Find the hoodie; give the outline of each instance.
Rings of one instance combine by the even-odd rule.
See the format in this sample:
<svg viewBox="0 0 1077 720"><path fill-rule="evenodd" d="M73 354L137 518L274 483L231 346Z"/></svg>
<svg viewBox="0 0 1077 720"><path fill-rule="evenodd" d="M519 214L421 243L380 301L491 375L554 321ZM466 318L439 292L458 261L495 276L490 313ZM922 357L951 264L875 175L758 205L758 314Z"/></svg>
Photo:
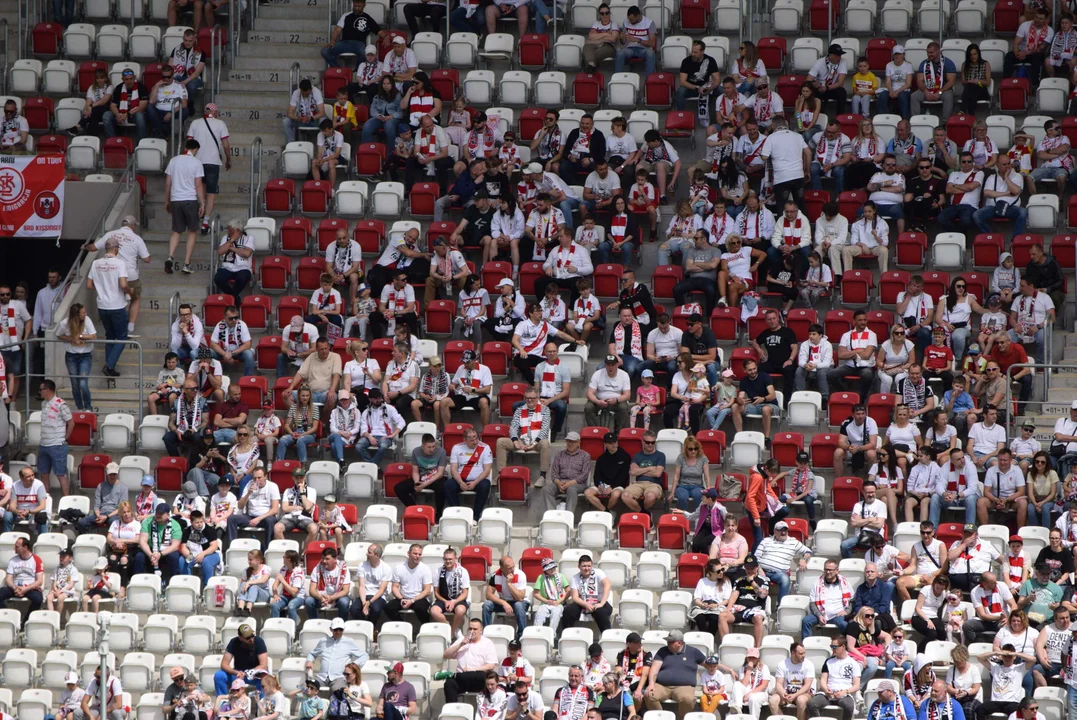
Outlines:
<svg viewBox="0 0 1077 720"><path fill-rule="evenodd" d="M810 341L806 342L800 344L798 355L798 367L805 367L812 359L814 354L814 361L818 370L821 370L833 367L833 349L831 343L828 338L824 334L819 345L812 345Z"/></svg>

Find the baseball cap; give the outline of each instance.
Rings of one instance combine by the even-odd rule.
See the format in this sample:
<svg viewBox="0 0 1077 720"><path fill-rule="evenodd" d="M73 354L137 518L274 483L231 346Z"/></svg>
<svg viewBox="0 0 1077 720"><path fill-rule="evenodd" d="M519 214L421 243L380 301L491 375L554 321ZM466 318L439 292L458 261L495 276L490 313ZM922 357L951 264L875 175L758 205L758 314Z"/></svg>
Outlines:
<svg viewBox="0 0 1077 720"><path fill-rule="evenodd" d="M704 659L704 665L717 665L720 661L718 655L713 654L708 656Z"/></svg>
<svg viewBox="0 0 1077 720"><path fill-rule="evenodd" d="M122 220L121 225L131 227L139 225L138 219L132 215L126 215Z"/></svg>
<svg viewBox="0 0 1077 720"><path fill-rule="evenodd" d="M905 49L903 45L897 44L892 49L892 54L905 54Z"/></svg>
<svg viewBox="0 0 1077 720"><path fill-rule="evenodd" d="M192 481L186 481L182 487L182 493L185 497L190 498L197 497L198 493L196 484Z"/></svg>
<svg viewBox="0 0 1077 720"><path fill-rule="evenodd" d="M754 647L746 648L746 655L745 653L746 658L760 658L760 653L759 649Z"/></svg>
<svg viewBox="0 0 1077 720"><path fill-rule="evenodd" d="M631 632L626 638L626 643L641 643L642 639L639 633Z"/></svg>
<svg viewBox="0 0 1077 720"><path fill-rule="evenodd" d="M506 286L511 287L515 287L513 281L508 277L502 279L498 282L496 287L500 288Z"/></svg>
<svg viewBox="0 0 1077 720"><path fill-rule="evenodd" d="M733 377L735 376L735 372L731 369L727 368L722 372L722 376L725 377Z"/></svg>
<svg viewBox="0 0 1077 720"><path fill-rule="evenodd" d="M170 506L166 503L159 503L155 509L155 514L166 514L170 513Z"/></svg>
<svg viewBox="0 0 1077 720"><path fill-rule="evenodd" d="M172 668L169 672L169 676L174 680L178 678L182 678L185 674L183 668L177 666Z"/></svg>
<svg viewBox="0 0 1077 720"><path fill-rule="evenodd" d="M345 621L341 618L338 617L333 619L330 625L330 631L339 629L343 630L345 627Z"/></svg>
<svg viewBox="0 0 1077 720"><path fill-rule="evenodd" d="M796 456L796 462L809 462L810 458L809 454L803 451L799 451Z"/></svg>
<svg viewBox="0 0 1077 720"><path fill-rule="evenodd" d="M965 524L963 527L963 533L976 533L976 524Z"/></svg>
<svg viewBox="0 0 1077 720"><path fill-rule="evenodd" d="M262 404L262 409L274 409L274 403L271 397L267 397Z"/></svg>
<svg viewBox="0 0 1077 720"><path fill-rule="evenodd" d="M329 504L336 503L336 496L332 494L328 494L323 497L325 503Z"/></svg>
<svg viewBox="0 0 1077 720"><path fill-rule="evenodd" d="M1012 543L1016 542L1023 544L1023 539L1019 534L1014 534L1009 537L1009 542Z"/></svg>
<svg viewBox="0 0 1077 720"><path fill-rule="evenodd" d="M365 54L373 54L377 55L377 47L372 44L366 46L365 50Z"/></svg>
<svg viewBox="0 0 1077 720"><path fill-rule="evenodd" d="M399 674L403 674L404 670L404 666L402 662L398 662L394 664L388 669L391 671Z"/></svg>
<svg viewBox="0 0 1077 720"><path fill-rule="evenodd" d="M214 103L207 103L204 108L204 115L210 115L211 113L215 113L219 112L218 106Z"/></svg>
<svg viewBox="0 0 1077 720"><path fill-rule="evenodd" d="M750 554L746 556L743 564L747 567L758 567L759 564L757 559L754 555Z"/></svg>
<svg viewBox="0 0 1077 720"><path fill-rule="evenodd" d="M1076 400L1071 403L1071 409L1077 409L1077 400Z"/></svg>
<svg viewBox="0 0 1077 720"><path fill-rule="evenodd" d="M406 45L406 40L402 37L398 35L393 38L392 44L397 45Z"/></svg>
<svg viewBox="0 0 1077 720"><path fill-rule="evenodd" d="M671 630L665 638L665 642L676 642L684 640L684 634L679 630Z"/></svg>
<svg viewBox="0 0 1077 720"><path fill-rule="evenodd" d="M972 343L967 347L968 354L972 355L976 355L981 353L981 349L978 343Z"/></svg>
<svg viewBox="0 0 1077 720"><path fill-rule="evenodd" d="M218 486L224 485L231 486L233 482L232 475L226 474L220 478L217 482Z"/></svg>
<svg viewBox="0 0 1077 720"><path fill-rule="evenodd" d="M461 358L462 362L466 363L468 362L475 361L477 358L476 353L472 350L466 350L462 353Z"/></svg>
<svg viewBox="0 0 1077 720"><path fill-rule="evenodd" d="M1032 422L1030 421L1026 421L1022 423L1022 428L1032 429L1034 430L1036 425Z"/></svg>
<svg viewBox="0 0 1077 720"><path fill-rule="evenodd" d="M429 357L428 362L429 366L434 367L442 367L442 360L437 355Z"/></svg>
<svg viewBox="0 0 1077 720"><path fill-rule="evenodd" d="M106 467L106 475L113 475L119 473L119 465L116 463L108 463Z"/></svg>
<svg viewBox="0 0 1077 720"><path fill-rule="evenodd" d="M1050 572L1051 568L1049 564L1045 562L1037 562L1034 566L1034 570L1041 573L1045 573Z"/></svg>
<svg viewBox="0 0 1077 720"><path fill-rule="evenodd" d="M92 566L94 570L105 570L108 566L108 559L104 557L98 557Z"/></svg>
<svg viewBox="0 0 1077 720"><path fill-rule="evenodd" d="M993 293L988 296L987 301L989 305L996 304L1001 304L1001 297L999 293Z"/></svg>
<svg viewBox="0 0 1077 720"><path fill-rule="evenodd" d="M343 389L339 391L337 396L339 400L350 398L350 393L347 389Z"/></svg>
<svg viewBox="0 0 1077 720"><path fill-rule="evenodd" d="M237 678L232 682L230 686L232 690L242 690L246 688L246 684L244 680Z"/></svg>
<svg viewBox="0 0 1077 720"><path fill-rule="evenodd" d="M528 174L539 174L543 173L543 169L542 165L536 162L532 162L525 168L524 172Z"/></svg>
<svg viewBox="0 0 1077 720"><path fill-rule="evenodd" d="M605 358L604 363L608 365L611 364L616 365L618 362L618 358L614 355L607 355Z"/></svg>
<svg viewBox="0 0 1077 720"><path fill-rule="evenodd" d="M238 627L237 634L240 638L247 639L253 637L255 633L252 627L248 624L243 624Z"/></svg>
<svg viewBox="0 0 1077 720"><path fill-rule="evenodd" d="M383 399L384 397L382 391L378 388L372 388L367 391L367 396L369 400L378 399ZM466 350L465 353L466 356Z"/></svg>
<svg viewBox="0 0 1077 720"><path fill-rule="evenodd" d="M573 431L566 434L565 439L567 441L573 441L577 442L581 441L581 435L577 432Z"/></svg>
<svg viewBox="0 0 1077 720"><path fill-rule="evenodd" d="M553 569L557 569L557 563L550 558L545 558L542 562L542 569L544 572Z"/></svg>
<svg viewBox="0 0 1077 720"><path fill-rule="evenodd" d="M719 497L718 492L715 488L709 488L704 491L703 496L712 499L716 499Z"/></svg>
<svg viewBox="0 0 1077 720"><path fill-rule="evenodd" d="M649 369L645 369L641 374L641 378L645 378L647 377L654 378L654 372Z"/></svg>
<svg viewBox="0 0 1077 720"><path fill-rule="evenodd" d="M603 437L603 442L606 443L617 442L617 436L611 432L607 432Z"/></svg>
<svg viewBox="0 0 1077 720"><path fill-rule="evenodd" d="M153 486L155 483L155 478L151 475L145 475L142 479L140 484L144 487L149 486Z"/></svg>
<svg viewBox="0 0 1077 720"><path fill-rule="evenodd" d="M779 530L784 529L788 530L789 527L787 523L783 521L780 521L773 526L775 531Z"/></svg>
<svg viewBox="0 0 1077 720"><path fill-rule="evenodd" d="M73 672L68 672L65 677L64 684L79 684L79 677L77 673Z"/></svg>
<svg viewBox="0 0 1077 720"><path fill-rule="evenodd" d="M827 52L828 55L845 55L845 49L840 45L835 42L828 47Z"/></svg>

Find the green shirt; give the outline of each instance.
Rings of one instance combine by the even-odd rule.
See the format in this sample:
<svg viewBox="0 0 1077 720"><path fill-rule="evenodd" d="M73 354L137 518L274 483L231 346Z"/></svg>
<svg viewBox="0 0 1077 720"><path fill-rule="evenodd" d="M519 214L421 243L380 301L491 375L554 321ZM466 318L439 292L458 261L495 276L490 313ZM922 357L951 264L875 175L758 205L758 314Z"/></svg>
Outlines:
<svg viewBox="0 0 1077 720"><path fill-rule="evenodd" d="M537 580L534 587L536 592L542 597L548 600L556 599L557 595L556 586L556 577L560 578L562 589L568 590L570 583L566 576L558 572L554 577L548 577L543 573ZM550 592L547 593L546 587L550 586Z"/></svg>
<svg viewBox="0 0 1077 720"><path fill-rule="evenodd" d="M328 705L327 701L317 696L310 697L300 696L299 712L298 716L299 720L308 720L314 717L320 712L327 709Z"/></svg>
<svg viewBox="0 0 1077 720"><path fill-rule="evenodd" d="M156 528L158 543L158 548L154 549L154 543L152 537L148 538L147 542L151 549L156 551L162 548L165 544L164 540L165 528L164 524L158 524ZM171 540L180 541L182 536L182 530L180 524L175 520L170 518L168 522L171 527ZM141 528L141 532L147 535L151 535L151 527L156 523L152 516L143 521Z"/></svg>
<svg viewBox="0 0 1077 720"><path fill-rule="evenodd" d="M1026 607L1026 612L1031 619L1034 614L1040 614L1039 622L1048 622L1052 616L1053 611L1048 605L1052 603L1059 603L1063 598L1063 592L1060 586L1052 581L1042 585L1032 577L1021 585L1018 592L1019 597L1033 596L1034 600L1031 605Z"/></svg>

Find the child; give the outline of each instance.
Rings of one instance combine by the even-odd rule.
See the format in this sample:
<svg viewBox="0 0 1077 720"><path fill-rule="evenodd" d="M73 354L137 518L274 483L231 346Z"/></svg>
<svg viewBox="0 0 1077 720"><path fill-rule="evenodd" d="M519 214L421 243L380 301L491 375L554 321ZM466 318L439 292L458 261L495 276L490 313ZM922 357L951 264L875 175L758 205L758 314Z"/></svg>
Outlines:
<svg viewBox="0 0 1077 720"><path fill-rule="evenodd" d="M172 516L184 529L189 526L191 513L197 511L205 513L206 507L205 498L200 496L196 485L193 481L186 481L183 485L181 491L173 501L172 510Z"/></svg>
<svg viewBox="0 0 1077 720"><path fill-rule="evenodd" d="M230 691L228 695L219 695L216 702L215 717L220 718L234 718L238 720L247 720L252 717L253 710L250 697L247 693L247 685L245 680L237 677L230 685Z"/></svg>
<svg viewBox="0 0 1077 720"><path fill-rule="evenodd" d="M393 152L386 162L386 169L391 179L396 180L398 171L404 171L408 160L414 153L414 139L413 128L406 124L400 124L397 129L398 134L394 144Z"/></svg>
<svg viewBox="0 0 1077 720"><path fill-rule="evenodd" d="M719 717L719 705L728 704L730 697L730 683L729 676L723 671L717 655L711 655L704 660L704 669L699 681L702 691L700 702L701 709L705 713L711 713Z"/></svg>
<svg viewBox="0 0 1077 720"><path fill-rule="evenodd" d="M986 369L987 361L982 355L980 345L974 342L970 344L967 350L967 355L962 362L961 373L966 381L966 387L970 388L984 379Z"/></svg>
<svg viewBox="0 0 1077 720"><path fill-rule="evenodd" d="M575 242L584 247L590 252L595 252L601 239L599 232L595 226L595 219L593 215L589 215L583 222L582 226L576 229Z"/></svg>
<svg viewBox="0 0 1077 720"><path fill-rule="evenodd" d="M706 176L702 169L696 169L693 174L692 179L692 183L689 190L689 201L695 214L702 218L706 217L713 207L710 197L711 193L711 189L707 182Z"/></svg>
<svg viewBox="0 0 1077 720"><path fill-rule="evenodd" d="M299 701L297 720L313 720L316 716L320 720L324 720L324 714L328 707L327 701L319 697L319 685L316 680L308 679L304 687L293 691L290 695Z"/></svg>
<svg viewBox="0 0 1077 720"><path fill-rule="evenodd" d="M705 401L710 392L710 387L706 377L706 368L704 364L698 362L692 369L693 374L688 383L685 393L686 400L679 411L679 426L691 433L690 408L693 403Z"/></svg>
<svg viewBox="0 0 1077 720"><path fill-rule="evenodd" d="M895 668L899 667L906 671L912 669L912 663L911 659L914 649L911 643L905 641L904 631L899 627L892 632L891 641L886 647L884 653L886 677L891 678Z"/></svg>
<svg viewBox="0 0 1077 720"><path fill-rule="evenodd" d="M1063 483L1062 492L1063 504L1067 504L1077 502L1077 474L1077 465L1073 465Z"/></svg>
<svg viewBox="0 0 1077 720"><path fill-rule="evenodd" d="M81 708L82 700L85 696L85 690L78 687L79 675L72 670L65 675L65 689L59 696L59 709L55 715L55 720L73 720L83 716Z"/></svg>
<svg viewBox="0 0 1077 720"><path fill-rule="evenodd" d="M783 319L792 307L799 293L799 282L796 271L794 254L790 253L782 256L781 266L768 270L766 278L769 292L780 294L783 300L781 312Z"/></svg>
<svg viewBox="0 0 1077 720"><path fill-rule="evenodd" d="M225 475L219 479L217 484L218 492L211 497L208 505L207 524L223 531L227 529L228 518L235 512L238 506L238 501L235 495L231 492L232 480L231 475Z"/></svg>
<svg viewBox="0 0 1077 720"><path fill-rule="evenodd" d="M379 83L382 73L382 68L378 58L378 53L376 45L370 44L365 47L365 60L359 64L355 76L355 82L347 86L347 90L353 99L357 100L360 93L366 95L366 105L370 104L377 93Z"/></svg>
<svg viewBox="0 0 1077 720"><path fill-rule="evenodd" d="M352 133L358 126L355 114L355 105L350 102L346 86L337 89L336 102L333 107L333 128L341 133L345 143L351 144Z"/></svg>
<svg viewBox="0 0 1077 720"><path fill-rule="evenodd" d="M961 600L960 595L952 592L947 595L947 601L941 612L941 617L946 627L947 641L955 643L963 643L962 636L962 625L967 619L965 611L961 606Z"/></svg>
<svg viewBox="0 0 1077 720"><path fill-rule="evenodd" d="M178 367L178 355L173 352L168 352L165 357L163 368L158 374L156 390L150 394L147 401L150 415L157 414L157 402L163 402L169 410L173 407L177 398L180 394L185 378L185 373L183 369Z"/></svg>
<svg viewBox="0 0 1077 720"><path fill-rule="evenodd" d="M577 288L580 294L574 304L570 319L564 330L575 339L582 340L586 345L588 337L593 329L603 330L606 324L604 307L592 293L592 281L588 278L580 278L577 282Z"/></svg>
<svg viewBox="0 0 1077 720"><path fill-rule="evenodd" d="M337 163L341 157L344 141L344 135L336 129L332 120L325 118L319 123L319 132L316 138L316 145L315 156L312 160L311 168L314 181L322 180L322 174L327 174L331 188L336 186Z"/></svg>
<svg viewBox="0 0 1077 720"><path fill-rule="evenodd" d="M466 108L466 102L464 97L460 96L453 100L452 110L450 110L448 124L445 130L453 144L459 147L464 146L472 126L472 117L470 112Z"/></svg>
<svg viewBox="0 0 1077 720"><path fill-rule="evenodd" d="M1035 194L1036 190L1035 181L1032 177L1032 162L1035 144L1034 139L1028 134L1019 130L1013 135L1013 143L1007 153L1012 162L1012 168L1022 175L1026 188L1030 194Z"/></svg>
<svg viewBox="0 0 1077 720"><path fill-rule="evenodd" d="M810 528L814 532L816 525L814 504L816 500L815 489L816 477L812 472L810 466L810 457L807 452L799 451L796 457L796 467L789 475L789 490L786 496L780 499L786 504L803 500L808 515Z"/></svg>
<svg viewBox="0 0 1077 720"><path fill-rule="evenodd" d="M93 564L94 574L87 579L85 587L86 591L82 599L82 608L84 612L89 611L91 604L95 614L99 612L99 602L101 598L111 599L117 594L107 571L108 565L108 559L100 556Z"/></svg>
<svg viewBox="0 0 1077 720"><path fill-rule="evenodd" d="M799 294L802 301L810 308L814 308L815 304L824 293L829 293L833 286L834 282L833 272L829 266L822 264L821 257L817 251L812 251L808 257L808 268L804 279L799 281Z"/></svg>
<svg viewBox="0 0 1077 720"><path fill-rule="evenodd" d="M870 63L866 57L859 57L857 63L857 70L852 79L853 86L852 113L861 115L865 117L870 117L870 104L879 87L879 79L870 71Z"/></svg>
<svg viewBox="0 0 1077 720"><path fill-rule="evenodd" d="M236 596L236 606L237 612L253 613L254 602L268 602L270 598L270 583L272 576L269 568L265 564L261 550L253 550L248 553L248 567L244 572L243 579Z"/></svg>
<svg viewBox="0 0 1077 720"><path fill-rule="evenodd" d="M59 552L59 566L53 571L51 588L46 596L46 604L49 611L61 611L66 600L77 598L81 581L81 576L78 570L72 563L73 555L71 550L65 548Z"/></svg>
<svg viewBox="0 0 1077 720"><path fill-rule="evenodd" d="M176 702L174 713L174 718L198 718L202 720L206 718L212 702L211 698L200 689L197 676L189 673L184 679L184 689L179 696Z"/></svg>
<svg viewBox="0 0 1077 720"><path fill-rule="evenodd" d="M737 387L733 384L734 374L733 370L727 369L722 372L721 381L715 390L712 406L706 413L706 418L712 430L718 430L726 418L731 414L733 405L737 394Z"/></svg>
<svg viewBox="0 0 1077 720"><path fill-rule="evenodd" d="M352 528L344 517L341 508L337 507L335 495L325 495L324 502L323 519L319 521L319 540L329 540L331 535L336 542L338 547L343 547L343 533L352 533Z"/></svg>
<svg viewBox="0 0 1077 720"><path fill-rule="evenodd" d="M974 404L972 396L966 390L967 382L964 376L959 375L953 378L951 389L945 392L943 396L943 408L952 419L955 427L960 431L963 423L966 428L971 426L974 421L968 414L974 410Z"/></svg>
<svg viewBox="0 0 1077 720"><path fill-rule="evenodd" d="M286 720L290 705L282 690L279 682L274 675L267 674L262 677L262 696L258 704L258 715L256 720Z"/></svg>
<svg viewBox="0 0 1077 720"><path fill-rule="evenodd" d="M648 179L648 173L646 169L641 168L636 171L636 183L629 192L629 204L632 212L640 213L647 212L650 222L650 239L652 243L656 238L659 215L659 198L656 188Z"/></svg>
<svg viewBox="0 0 1077 720"><path fill-rule="evenodd" d="M987 305L987 311L981 315L980 324L980 329L977 339L981 347L990 352L991 346L999 334L1005 333L1008 327L1008 316L1002 310L1002 302L1000 293L993 293L988 296Z"/></svg>
<svg viewBox="0 0 1077 720"><path fill-rule="evenodd" d="M1020 271L1016 268L1012 254L1004 251L999 257L1000 265L993 272L990 291L1000 295L1003 306L1009 307L1019 289Z"/></svg>
<svg viewBox="0 0 1077 720"><path fill-rule="evenodd" d="M343 302L340 293L335 289L333 276L328 273L322 273L319 279L321 287L312 294L308 307L307 322L316 326L320 335L329 337L332 343L333 337L326 332L330 325L339 328L342 333L343 323Z"/></svg>
<svg viewBox="0 0 1077 720"><path fill-rule="evenodd" d="M954 355L951 349L946 345L946 329L937 325L932 331L932 344L924 348L923 375L925 379L941 378L945 391L950 389L954 376Z"/></svg>
<svg viewBox="0 0 1077 720"><path fill-rule="evenodd" d="M1022 425L1020 437L1012 439L1009 446L1017 463L1023 475L1027 475L1033 458L1042 448L1041 442L1032 436L1036 426L1028 421Z"/></svg>
<svg viewBox="0 0 1077 720"><path fill-rule="evenodd" d="M499 148L497 156L503 163L506 173L511 176L515 176L521 172L522 164L519 149L515 144L516 137L514 131L509 130L504 133L502 146Z"/></svg>
<svg viewBox="0 0 1077 720"><path fill-rule="evenodd" d="M630 410L630 427L636 427L636 419L642 412L643 428L648 431L651 415L655 412L660 411L660 392L659 387L653 384L654 374L652 370L646 369L641 374L641 384L637 390L637 402Z"/></svg>
<svg viewBox="0 0 1077 720"><path fill-rule="evenodd" d="M567 316L567 308L565 302L559 297L560 289L557 283L552 283L546 288L544 297L540 303L542 311L542 318L553 327L559 330L565 323Z"/></svg>
<svg viewBox="0 0 1077 720"><path fill-rule="evenodd" d="M353 314L345 322L343 335L346 337L366 339L370 316L377 308L375 300L371 296L371 288L365 283L361 283L357 290L358 295L353 308Z"/></svg>

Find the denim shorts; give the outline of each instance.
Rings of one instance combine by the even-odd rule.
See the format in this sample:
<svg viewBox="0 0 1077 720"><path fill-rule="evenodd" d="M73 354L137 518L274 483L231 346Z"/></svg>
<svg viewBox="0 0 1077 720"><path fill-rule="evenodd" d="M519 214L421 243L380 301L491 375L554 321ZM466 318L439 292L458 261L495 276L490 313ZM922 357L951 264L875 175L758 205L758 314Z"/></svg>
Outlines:
<svg viewBox="0 0 1077 720"><path fill-rule="evenodd" d="M761 415L763 406L770 406L775 410L779 409L777 403L764 403L762 404L751 404L746 406L744 412L745 415Z"/></svg>
<svg viewBox="0 0 1077 720"><path fill-rule="evenodd" d="M21 375L23 372L23 361L24 353L21 347L19 349L10 351L0 351L3 358L7 374L10 375Z"/></svg>
<svg viewBox="0 0 1077 720"><path fill-rule="evenodd" d="M67 475L68 446L65 442L65 444L56 446L40 446L37 463L38 470L43 480L47 483L47 477L50 472L54 472L59 477Z"/></svg>
<svg viewBox="0 0 1077 720"><path fill-rule="evenodd" d="M219 176L221 166L218 164L204 164L203 167L204 176L203 180L206 194L218 195L219 189Z"/></svg>

